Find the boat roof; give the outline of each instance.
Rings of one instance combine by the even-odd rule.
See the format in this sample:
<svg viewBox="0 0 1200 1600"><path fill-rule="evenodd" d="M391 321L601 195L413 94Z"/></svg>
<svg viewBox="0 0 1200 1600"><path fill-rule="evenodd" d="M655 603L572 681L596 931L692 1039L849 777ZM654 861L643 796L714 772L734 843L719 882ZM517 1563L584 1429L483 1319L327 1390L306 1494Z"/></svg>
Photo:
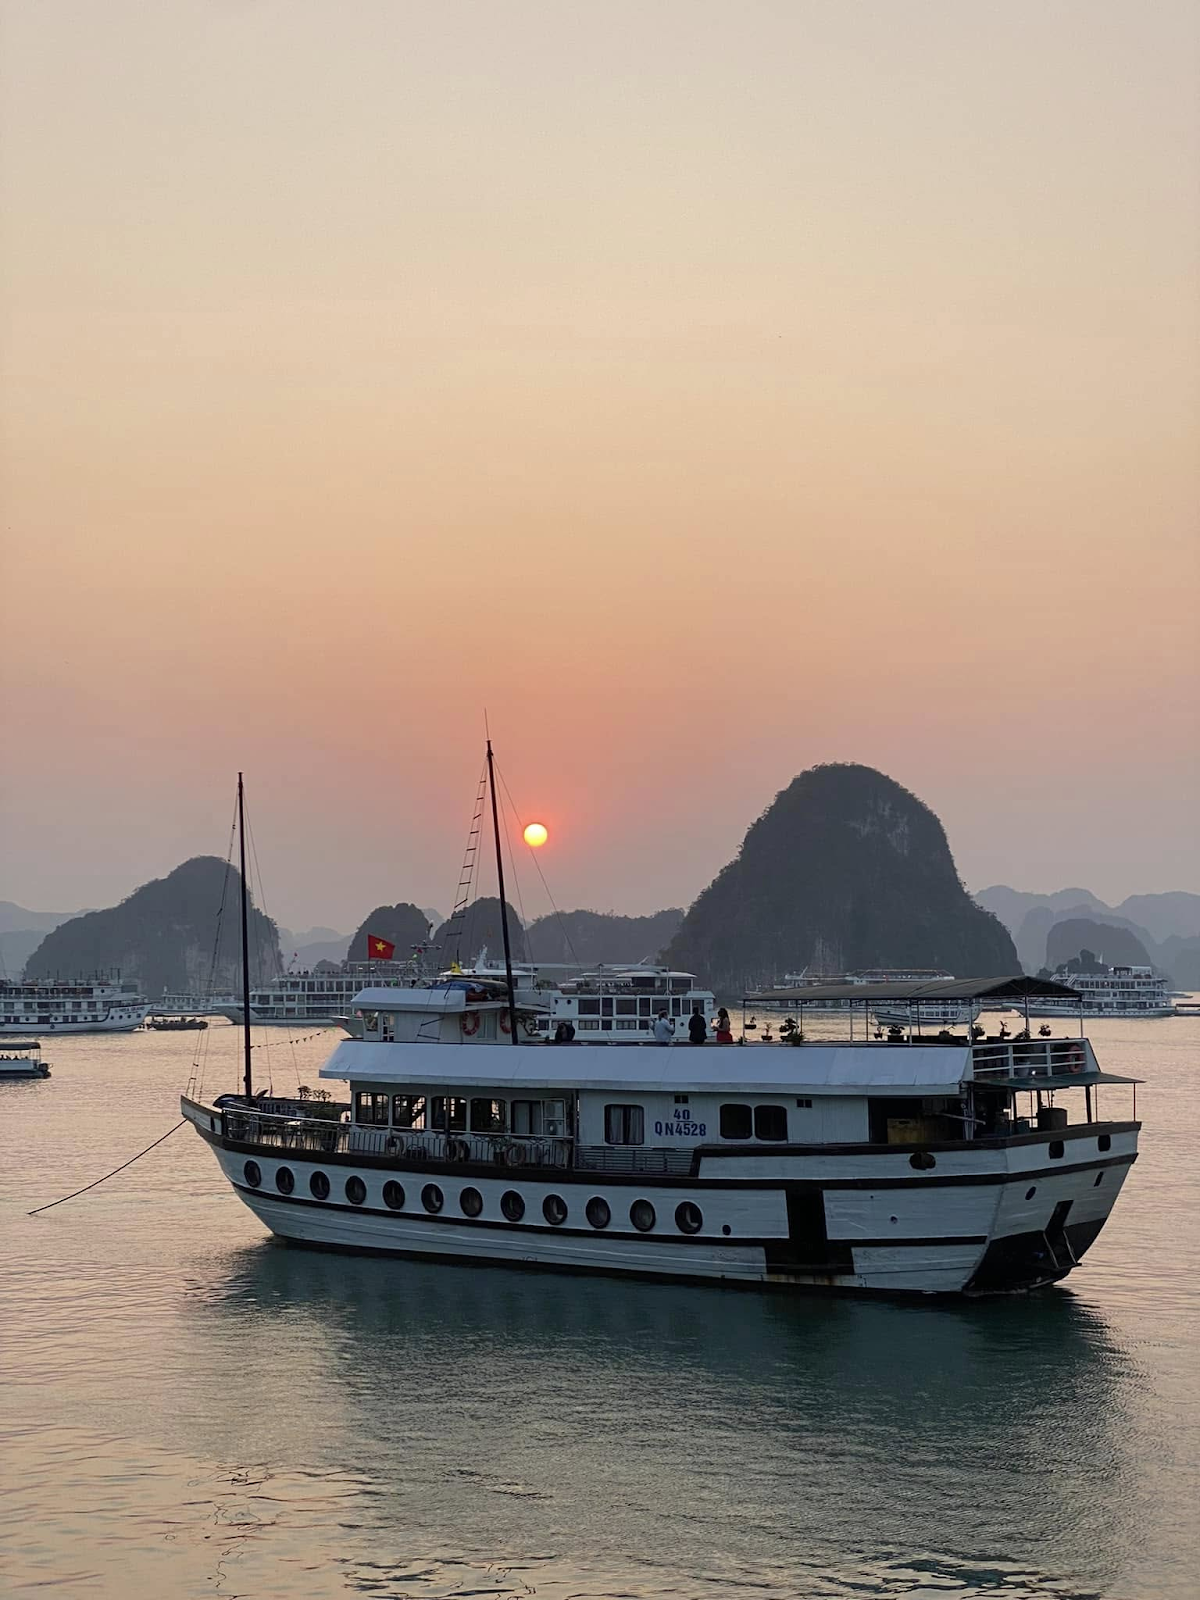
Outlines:
<svg viewBox="0 0 1200 1600"><path fill-rule="evenodd" d="M544 1043L487 1045L430 1041L399 1044L344 1040L320 1070L320 1077L367 1084L511 1090L525 1089L548 1096L578 1089L641 1094L685 1091L735 1093L934 1096L953 1092L974 1070L968 1046L806 1045L802 1048L769 1045L697 1049L683 1044L667 1047L639 1043L550 1045Z"/></svg>
<svg viewBox="0 0 1200 1600"><path fill-rule="evenodd" d="M1005 977L862 983L835 983L759 991L745 995L745 1004L763 1004L790 1000L797 1004L828 1000L885 1001L897 1002L927 1000L968 1000L996 998L1018 999L1044 997L1080 999L1078 991L1061 982L1020 975Z"/></svg>
<svg viewBox="0 0 1200 1600"><path fill-rule="evenodd" d="M0 1053L13 1050L20 1051L41 1050L41 1039L10 1039L0 1036Z"/></svg>

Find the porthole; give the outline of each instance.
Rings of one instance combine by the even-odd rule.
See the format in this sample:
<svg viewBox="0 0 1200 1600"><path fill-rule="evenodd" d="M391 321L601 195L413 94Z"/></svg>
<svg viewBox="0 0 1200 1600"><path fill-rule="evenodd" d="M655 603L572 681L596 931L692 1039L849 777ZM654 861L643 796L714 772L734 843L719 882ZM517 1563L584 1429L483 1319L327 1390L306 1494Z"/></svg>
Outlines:
<svg viewBox="0 0 1200 1600"><path fill-rule="evenodd" d="M442 1190L435 1184L428 1184L423 1187L421 1194L422 1204L426 1211L432 1214L438 1213L443 1209L444 1199Z"/></svg>
<svg viewBox="0 0 1200 1600"><path fill-rule="evenodd" d="M548 1194L544 1199L542 1209L545 1220L553 1226L560 1226L567 1219L568 1211L566 1203L560 1195L554 1194Z"/></svg>
<svg viewBox="0 0 1200 1600"><path fill-rule="evenodd" d="M1050 1143L1048 1150L1049 1159L1061 1159L1064 1155L1065 1146L1063 1141L1057 1140Z"/></svg>
<svg viewBox="0 0 1200 1600"><path fill-rule="evenodd" d="M310 1193L318 1200L326 1200L330 1192L330 1183L327 1175L322 1172L318 1171L312 1174L309 1181Z"/></svg>
<svg viewBox="0 0 1200 1600"><path fill-rule="evenodd" d="M593 1228L602 1229L607 1227L611 1219L611 1210L608 1204L603 1198L596 1196L588 1200L585 1209L587 1219Z"/></svg>
<svg viewBox="0 0 1200 1600"><path fill-rule="evenodd" d="M1099 1151L1106 1152L1111 1149L1111 1136L1108 1134L1100 1134L1097 1141Z"/></svg>
<svg viewBox="0 0 1200 1600"><path fill-rule="evenodd" d="M525 1213L525 1203L523 1198L518 1192L510 1190L505 1192L501 1197L500 1206L503 1215L508 1221L517 1222L522 1220Z"/></svg>
<svg viewBox="0 0 1200 1600"><path fill-rule="evenodd" d="M690 1201L684 1201L676 1208L675 1215L676 1226L682 1232L688 1234L697 1234L703 1226L703 1216L699 1207Z"/></svg>
<svg viewBox="0 0 1200 1600"><path fill-rule="evenodd" d="M465 1216L474 1218L479 1216L483 1209L483 1198L479 1190L473 1187L466 1187L461 1192L459 1198L460 1207Z"/></svg>
<svg viewBox="0 0 1200 1600"><path fill-rule="evenodd" d="M629 1214L631 1223L638 1231L649 1232L655 1227L656 1219L655 1207L648 1201L644 1199L638 1199L631 1205Z"/></svg>
<svg viewBox="0 0 1200 1600"><path fill-rule="evenodd" d="M924 1151L919 1151L912 1154L909 1159L911 1167L917 1170L932 1170L936 1165L936 1159L931 1153Z"/></svg>
<svg viewBox="0 0 1200 1600"><path fill-rule="evenodd" d="M731 1226L725 1223L722 1227L722 1234L725 1236L730 1236L732 1232Z"/></svg>
<svg viewBox="0 0 1200 1600"><path fill-rule="evenodd" d="M1025 1197L1026 1201L1031 1200L1036 1194L1036 1186L1032 1186L1025 1192Z"/></svg>
<svg viewBox="0 0 1200 1600"><path fill-rule="evenodd" d="M355 1206L363 1204L366 1198L366 1187L364 1181L359 1176L352 1176L345 1181L345 1194L348 1201Z"/></svg>
<svg viewBox="0 0 1200 1600"><path fill-rule="evenodd" d="M396 1211L403 1210L405 1203L405 1192L401 1184L393 1180L389 1180L383 1185L382 1195L385 1205L390 1209Z"/></svg>
<svg viewBox="0 0 1200 1600"><path fill-rule="evenodd" d="M280 1193L289 1195L293 1192L295 1184L294 1174L290 1168L283 1166L276 1169L275 1184L277 1189Z"/></svg>
<svg viewBox="0 0 1200 1600"><path fill-rule="evenodd" d="M247 1185L253 1188L258 1188L262 1181L262 1172L257 1162L248 1159L244 1166L244 1177Z"/></svg>
<svg viewBox="0 0 1200 1600"><path fill-rule="evenodd" d="M1101 1183L1104 1176L1104 1172L1098 1172L1094 1181L1094 1187L1098 1187Z"/></svg>

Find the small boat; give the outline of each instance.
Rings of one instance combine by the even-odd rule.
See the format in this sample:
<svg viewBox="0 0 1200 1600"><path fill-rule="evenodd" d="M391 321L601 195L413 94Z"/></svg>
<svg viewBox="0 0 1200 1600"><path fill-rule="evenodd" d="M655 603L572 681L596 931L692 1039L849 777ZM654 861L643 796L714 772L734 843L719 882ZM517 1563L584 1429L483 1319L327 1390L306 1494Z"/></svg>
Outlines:
<svg viewBox="0 0 1200 1600"><path fill-rule="evenodd" d="M152 1016L147 1019L145 1026L150 1031L199 1031L207 1029L209 1024L204 1018L191 1016Z"/></svg>
<svg viewBox="0 0 1200 1600"><path fill-rule="evenodd" d="M41 1060L41 1042L35 1039L15 1040L3 1039L0 1043L0 1079L46 1078L50 1076L50 1066Z"/></svg>

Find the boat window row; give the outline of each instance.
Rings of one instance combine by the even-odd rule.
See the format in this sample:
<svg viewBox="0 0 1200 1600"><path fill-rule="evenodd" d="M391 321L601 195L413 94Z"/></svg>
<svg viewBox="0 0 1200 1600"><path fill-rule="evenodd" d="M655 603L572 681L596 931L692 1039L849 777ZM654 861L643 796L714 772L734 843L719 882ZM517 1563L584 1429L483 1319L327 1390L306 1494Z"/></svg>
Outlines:
<svg viewBox="0 0 1200 1600"><path fill-rule="evenodd" d="M510 1102L486 1097L424 1096L361 1091L355 1094L354 1119L360 1125L456 1133L470 1132L524 1136L564 1137L566 1130L566 1109L564 1099L516 1099Z"/></svg>
<svg viewBox="0 0 1200 1600"><path fill-rule="evenodd" d="M693 1002L678 996L656 998L650 997L597 996L593 997L580 995L576 1001L578 1017L632 1017L637 1016L653 1018L661 1009L676 1017L690 1014Z"/></svg>
<svg viewBox="0 0 1200 1600"><path fill-rule="evenodd" d="M659 1218L654 1204L646 1198L637 1198L628 1206L629 1223L642 1234L656 1231ZM703 1214L696 1202L684 1200L674 1208L675 1229L687 1235L699 1234L705 1224ZM597 1232L608 1228L612 1220L612 1206L603 1196L593 1195L584 1203L583 1218ZM544 1220L552 1227L562 1227L570 1217L569 1205L562 1195L550 1193L543 1198L541 1209ZM498 1207L505 1221L520 1222L526 1217L526 1200L520 1192L512 1188L501 1194ZM481 1190L468 1184L458 1192L458 1207L468 1220L481 1216L486 1206ZM395 1180L386 1180L380 1194L385 1206L392 1211L414 1210L403 1185ZM420 1207L429 1215L438 1215L445 1209L446 1197L440 1184L424 1183L419 1192ZM359 1175L352 1175L344 1181L343 1192L350 1205L361 1206L367 1201L367 1186ZM316 1170L309 1178L309 1193L319 1202L327 1201L332 1190L328 1174ZM277 1192L287 1197L295 1192L296 1176L291 1168L283 1164L275 1169L274 1185ZM251 1159L244 1164L243 1177L250 1189L263 1187L263 1174L259 1163Z"/></svg>

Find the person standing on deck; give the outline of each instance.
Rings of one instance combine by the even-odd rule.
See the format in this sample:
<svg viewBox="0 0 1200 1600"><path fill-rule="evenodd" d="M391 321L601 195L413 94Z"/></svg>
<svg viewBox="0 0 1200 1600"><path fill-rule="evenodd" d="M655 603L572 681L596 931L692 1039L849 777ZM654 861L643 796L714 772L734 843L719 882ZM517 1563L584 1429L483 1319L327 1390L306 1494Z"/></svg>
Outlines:
<svg viewBox="0 0 1200 1600"><path fill-rule="evenodd" d="M688 1025L688 1034L690 1043L694 1045L702 1045L706 1043L708 1027L700 1004L695 1004Z"/></svg>
<svg viewBox="0 0 1200 1600"><path fill-rule="evenodd" d="M674 1042L675 1026L674 1020L668 1017L666 1011L660 1011L653 1025L653 1037L656 1045L670 1045Z"/></svg>
<svg viewBox="0 0 1200 1600"><path fill-rule="evenodd" d="M720 1007L714 1024L716 1035L716 1040L719 1045L733 1044L733 1039L729 1014L726 1008Z"/></svg>

